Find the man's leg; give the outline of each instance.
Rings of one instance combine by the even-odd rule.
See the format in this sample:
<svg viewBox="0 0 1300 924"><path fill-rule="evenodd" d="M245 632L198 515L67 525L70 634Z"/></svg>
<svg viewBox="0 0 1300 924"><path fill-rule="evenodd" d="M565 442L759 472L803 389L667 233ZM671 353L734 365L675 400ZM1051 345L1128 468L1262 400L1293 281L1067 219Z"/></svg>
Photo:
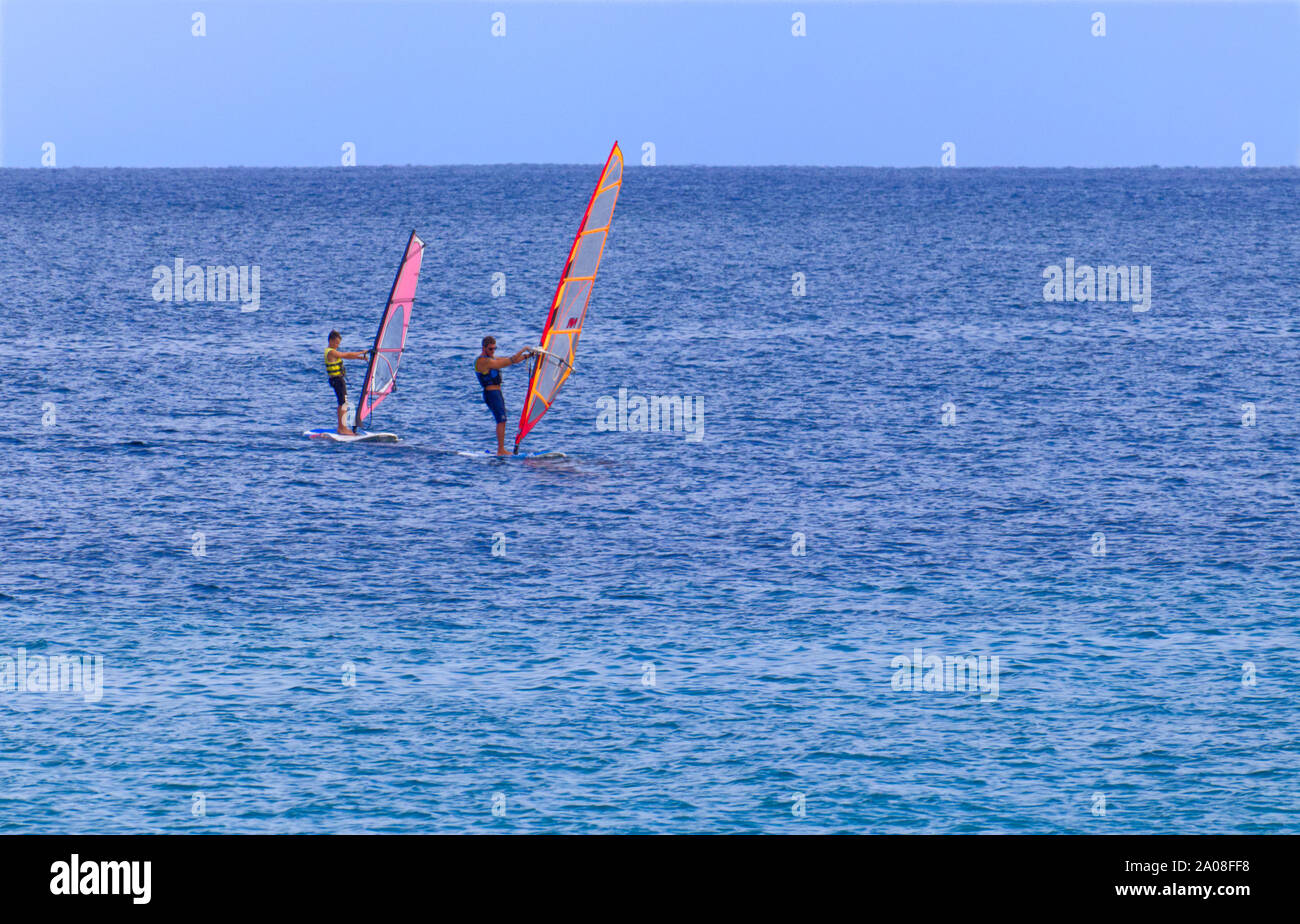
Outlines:
<svg viewBox="0 0 1300 924"><path fill-rule="evenodd" d="M503 397L500 390L485 390L484 395L485 402L491 411L496 422L497 455L506 455L504 444L507 419L507 413Z"/></svg>

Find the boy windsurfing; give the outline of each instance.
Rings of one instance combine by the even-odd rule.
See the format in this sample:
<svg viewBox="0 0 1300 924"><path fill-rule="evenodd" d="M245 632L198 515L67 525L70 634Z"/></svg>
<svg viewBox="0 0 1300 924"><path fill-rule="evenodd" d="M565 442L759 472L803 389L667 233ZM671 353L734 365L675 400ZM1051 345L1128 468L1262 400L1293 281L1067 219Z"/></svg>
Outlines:
<svg viewBox="0 0 1300 924"><path fill-rule="evenodd" d="M337 398L337 434L345 436L355 435L353 430L347 427L344 419L347 401L347 388L343 360L348 359L365 359L368 355L368 351L350 352L343 352L338 349L341 344L341 333L333 329L328 336L328 346L324 355L326 370Z"/></svg>
<svg viewBox="0 0 1300 924"><path fill-rule="evenodd" d="M533 348L528 347L507 358L495 358L496 340L491 336L485 336L482 341L482 352L476 359L474 365L475 372L483 392L483 399L496 421L497 454L502 456L507 455L504 444L507 414L501 387L501 369L517 364L534 353Z"/></svg>

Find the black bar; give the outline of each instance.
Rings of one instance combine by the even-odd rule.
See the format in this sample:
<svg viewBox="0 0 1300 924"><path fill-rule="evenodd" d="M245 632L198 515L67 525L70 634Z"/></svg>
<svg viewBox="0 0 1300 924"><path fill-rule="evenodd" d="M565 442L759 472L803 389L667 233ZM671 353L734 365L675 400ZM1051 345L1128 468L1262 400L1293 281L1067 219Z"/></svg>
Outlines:
<svg viewBox="0 0 1300 924"><path fill-rule="evenodd" d="M654 914L725 905L847 902L867 915L897 904L927 916L1010 910L1039 913L1103 908L1144 913L1204 907L1222 915L1242 911L1258 900L1279 904L1294 892L1289 876L1296 841L1290 837L1240 836L1035 836L609 837L291 836L154 836L0 837L0 892L9 910L35 903L53 909L201 908L206 914L250 909L331 914L412 905L436 912L472 900L491 910L515 905L531 912L640 908ZM51 894L52 883L74 854L93 887L87 861L149 861L149 902L143 903L143 865L133 894L128 879L118 895ZM809 903L804 916L821 918Z"/></svg>

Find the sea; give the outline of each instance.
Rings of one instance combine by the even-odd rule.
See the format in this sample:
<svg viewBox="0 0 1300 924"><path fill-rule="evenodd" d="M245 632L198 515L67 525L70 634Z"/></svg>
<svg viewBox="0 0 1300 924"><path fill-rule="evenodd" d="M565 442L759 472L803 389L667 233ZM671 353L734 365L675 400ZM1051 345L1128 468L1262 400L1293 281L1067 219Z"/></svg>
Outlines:
<svg viewBox="0 0 1300 924"><path fill-rule="evenodd" d="M1300 535L1297 386L1300 172L1294 169L859 169L628 167L570 379L520 449L544 458L488 458L495 432L471 368L485 334L506 354L535 343L600 165L303 169L8 169L0 171L0 340L8 417L0 438L0 833L129 833L1300 833ZM428 243L396 389L370 422L399 442L332 445L303 435L336 419L322 360L328 331L341 330L346 351L368 349L410 231ZM183 292L165 282L176 266L237 268L247 289ZM512 446L529 367L503 372ZM348 363L354 396L366 364Z"/></svg>

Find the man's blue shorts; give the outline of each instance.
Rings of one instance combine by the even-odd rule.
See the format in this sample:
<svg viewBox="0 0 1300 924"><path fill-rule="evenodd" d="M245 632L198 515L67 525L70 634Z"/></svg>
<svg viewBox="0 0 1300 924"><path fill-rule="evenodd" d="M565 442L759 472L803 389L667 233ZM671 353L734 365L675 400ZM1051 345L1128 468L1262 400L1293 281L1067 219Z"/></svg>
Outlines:
<svg viewBox="0 0 1300 924"><path fill-rule="evenodd" d="M497 423L504 423L507 418L506 408L502 392L498 389L484 390L483 395L485 403L491 411Z"/></svg>

